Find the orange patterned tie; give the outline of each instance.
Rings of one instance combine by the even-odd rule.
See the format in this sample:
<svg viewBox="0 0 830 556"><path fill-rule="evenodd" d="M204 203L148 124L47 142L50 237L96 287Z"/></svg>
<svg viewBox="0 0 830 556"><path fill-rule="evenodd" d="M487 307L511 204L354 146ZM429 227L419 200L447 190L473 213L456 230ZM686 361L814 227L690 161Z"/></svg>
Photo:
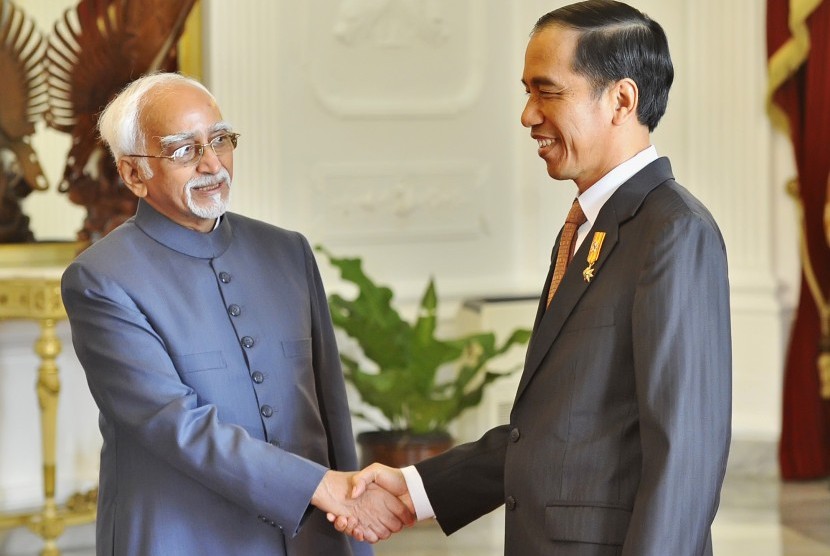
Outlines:
<svg viewBox="0 0 830 556"><path fill-rule="evenodd" d="M573 245L577 230L587 219L583 212L577 199L575 199L567 216L562 232L558 251L555 263L553 276L548 294L546 307L549 307L552 299L564 275L567 266L570 262L573 255Z"/></svg>

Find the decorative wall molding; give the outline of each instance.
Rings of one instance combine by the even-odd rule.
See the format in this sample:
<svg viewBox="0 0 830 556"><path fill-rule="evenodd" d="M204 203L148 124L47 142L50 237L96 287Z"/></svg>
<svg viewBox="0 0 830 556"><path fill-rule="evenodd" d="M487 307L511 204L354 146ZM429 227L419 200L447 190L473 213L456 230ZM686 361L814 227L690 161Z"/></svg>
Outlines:
<svg viewBox="0 0 830 556"><path fill-rule="evenodd" d="M449 34L446 14L447 4L438 0L340 0L333 32L334 36L345 45L354 46L367 44L377 48L392 48L409 47L422 43L433 46L439 46L446 42Z"/></svg>
<svg viewBox="0 0 830 556"><path fill-rule="evenodd" d="M386 162L358 164L335 164L318 166L313 172L308 214L315 214L314 226L316 236L323 238L327 243L396 243L428 239L475 239L481 236L486 226L486 217L482 187L485 173L473 163L465 162L443 163L410 161L394 164Z"/></svg>
<svg viewBox="0 0 830 556"><path fill-rule="evenodd" d="M320 2L306 5L308 26L307 69L309 82L314 95L327 110L340 117L402 117L456 114L470 108L480 95L486 63L485 22L488 9L487 4L463 0L449 2L434 0L324 0L328 7L320 10Z"/></svg>

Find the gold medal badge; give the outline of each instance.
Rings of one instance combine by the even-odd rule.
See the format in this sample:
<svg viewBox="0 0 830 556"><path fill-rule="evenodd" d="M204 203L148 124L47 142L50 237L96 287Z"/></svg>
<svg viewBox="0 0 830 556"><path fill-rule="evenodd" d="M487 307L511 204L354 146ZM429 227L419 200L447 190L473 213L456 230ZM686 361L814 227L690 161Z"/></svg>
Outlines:
<svg viewBox="0 0 830 556"><path fill-rule="evenodd" d="M588 265L583 272L583 278L588 284L594 277L594 265L599 257L601 249L606 233L604 232L595 232L592 240L587 258Z"/></svg>

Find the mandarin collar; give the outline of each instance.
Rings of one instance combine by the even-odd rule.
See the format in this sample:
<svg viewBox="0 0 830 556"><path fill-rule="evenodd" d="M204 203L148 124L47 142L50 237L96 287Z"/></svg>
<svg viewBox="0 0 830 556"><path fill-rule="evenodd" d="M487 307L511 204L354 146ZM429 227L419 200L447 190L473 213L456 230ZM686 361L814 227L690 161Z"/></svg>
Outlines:
<svg viewBox="0 0 830 556"><path fill-rule="evenodd" d="M224 253L230 245L232 238L232 227L227 214L222 217L219 226L210 232L204 233L192 230L179 225L160 213L144 200L139 198L135 219L136 226L157 242L169 248L186 255L199 258L208 259L216 258Z"/></svg>

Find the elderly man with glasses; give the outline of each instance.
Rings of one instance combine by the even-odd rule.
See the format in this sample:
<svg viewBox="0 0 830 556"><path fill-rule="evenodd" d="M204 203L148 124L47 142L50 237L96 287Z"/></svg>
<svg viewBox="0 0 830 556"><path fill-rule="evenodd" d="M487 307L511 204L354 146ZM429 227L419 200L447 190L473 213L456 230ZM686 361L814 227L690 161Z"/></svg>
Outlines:
<svg viewBox="0 0 830 556"><path fill-rule="evenodd" d="M357 501L347 498L349 471L357 465L343 378L321 279L309 246L303 235L227 212L232 183L233 155L239 136L222 117L214 97L200 83L177 74L163 73L139 78L118 95L103 112L98 125L125 185L140 199L135 216L82 253L63 275L62 295L71 324L73 343L99 411L103 438L96 548L100 555L216 554L329 555L371 554L370 547L335 532L320 510L353 515L371 530L370 542L385 537L413 519L400 501L379 488Z"/></svg>

